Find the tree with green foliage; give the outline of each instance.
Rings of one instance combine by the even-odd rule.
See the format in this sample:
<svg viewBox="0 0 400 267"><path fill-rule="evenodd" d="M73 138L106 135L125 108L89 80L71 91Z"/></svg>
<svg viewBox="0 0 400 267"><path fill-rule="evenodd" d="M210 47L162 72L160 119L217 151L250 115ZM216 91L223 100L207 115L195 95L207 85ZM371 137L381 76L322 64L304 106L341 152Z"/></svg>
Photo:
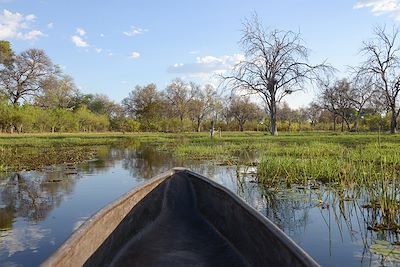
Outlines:
<svg viewBox="0 0 400 267"><path fill-rule="evenodd" d="M10 42L2 40L0 40L0 66L3 65L4 67L8 67L12 65L14 53L13 53Z"/></svg>
<svg viewBox="0 0 400 267"><path fill-rule="evenodd" d="M157 125L163 116L164 108L164 103L162 99L161 93L157 91L155 84L150 84L146 86L136 86L134 90L129 93L129 96L122 101L123 105L128 116L139 121L143 130L148 131L157 129Z"/></svg>
<svg viewBox="0 0 400 267"><path fill-rule="evenodd" d="M165 96L173 114L178 117L183 128L183 120L189 111L189 106L191 102L195 95L200 89L199 85L192 83L187 83L181 79L177 78L170 83L167 87L165 91Z"/></svg>

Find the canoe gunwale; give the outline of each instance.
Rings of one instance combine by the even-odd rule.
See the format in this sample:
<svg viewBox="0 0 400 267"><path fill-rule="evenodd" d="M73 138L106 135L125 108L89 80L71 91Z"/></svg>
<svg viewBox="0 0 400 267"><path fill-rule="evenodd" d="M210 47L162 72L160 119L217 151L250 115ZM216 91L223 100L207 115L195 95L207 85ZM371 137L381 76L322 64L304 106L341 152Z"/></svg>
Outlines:
<svg viewBox="0 0 400 267"><path fill-rule="evenodd" d="M321 266L311 257L276 225L258 211L249 205L241 198L223 186L206 177L192 171L186 168L178 167L169 170L151 179L140 186L131 190L116 200L101 209L93 215L76 230L72 234L46 261L41 264L42 267L59 266L82 266L101 245L122 221L132 208L162 183L176 173L184 172L204 182L218 191L221 191L226 194L238 205L245 210L245 212L254 217L275 237L302 262L307 266ZM104 231L99 232L98 228L106 222L111 221L112 225L106 224ZM91 236L98 234L94 241L87 237ZM80 251L76 247L77 243L81 247L86 251ZM118 220L114 219L117 215Z"/></svg>
<svg viewBox="0 0 400 267"><path fill-rule="evenodd" d="M95 229L97 224L115 208L122 206L146 188L150 187L146 194L143 195L136 199L134 204L130 208L134 206L166 179L170 178L175 172L183 170L183 168L174 168L154 177L140 186L129 191L109 204L99 210L94 214L70 235L64 243L44 262L39 266L44 267L59 266L64 259L73 253L74 245L83 240L87 234L91 229ZM92 252L84 261L76 262L69 262L68 265L61 265L64 266L82 266L94 251L101 245L102 241L98 246L93 247ZM107 238L123 219L126 214L125 214L115 223L115 227L110 227L108 234L103 234L104 238L103 243Z"/></svg>
<svg viewBox="0 0 400 267"><path fill-rule="evenodd" d="M243 208L251 215L264 224L264 226L272 232L283 244L308 266L320 266L313 258L296 243L285 233L280 228L254 208L249 205L240 197L229 190L223 186L208 178L192 171L188 169L184 171L195 177L202 180L212 186L226 193L230 197L239 205Z"/></svg>

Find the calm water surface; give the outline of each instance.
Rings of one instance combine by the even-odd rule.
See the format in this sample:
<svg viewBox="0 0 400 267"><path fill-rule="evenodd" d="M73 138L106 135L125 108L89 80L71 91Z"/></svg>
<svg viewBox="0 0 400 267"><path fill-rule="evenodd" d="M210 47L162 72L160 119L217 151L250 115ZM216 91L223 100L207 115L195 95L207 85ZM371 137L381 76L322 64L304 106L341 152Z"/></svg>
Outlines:
<svg viewBox="0 0 400 267"><path fill-rule="evenodd" d="M266 216L271 219L323 266L396 266L400 264L396 259L400 258L400 252L390 244L398 241L398 236L390 233L377 233L367 230L368 211L362 208L362 199L340 201L337 194L326 185L313 184L307 187L293 186L278 188L263 188L254 182L253 167L219 166L217 162L181 161L164 151L158 151L155 146L138 146L134 148L119 148L101 147L96 160L77 165L67 165L51 167L41 172L23 172L0 177L0 266L37 266L56 250L81 224L100 209L133 188L139 186L148 179L175 166L185 166L210 178L227 187ZM246 154L242 156L252 162L258 155Z"/></svg>

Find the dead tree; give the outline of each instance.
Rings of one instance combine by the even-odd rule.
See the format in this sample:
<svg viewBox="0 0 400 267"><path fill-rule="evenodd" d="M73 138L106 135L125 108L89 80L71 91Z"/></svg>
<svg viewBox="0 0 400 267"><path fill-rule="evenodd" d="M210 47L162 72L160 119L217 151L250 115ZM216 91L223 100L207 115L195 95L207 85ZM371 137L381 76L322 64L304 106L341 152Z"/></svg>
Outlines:
<svg viewBox="0 0 400 267"><path fill-rule="evenodd" d="M361 51L365 57L365 61L361 65L360 72L364 75L371 75L373 78L373 84L379 92L385 96L388 109L391 113L391 122L390 133L396 133L398 128L397 121L400 113L400 109L398 105L400 89L400 48L398 42L399 28L393 28L391 32L388 32L385 27L376 27L374 30L374 38L364 43Z"/></svg>
<svg viewBox="0 0 400 267"><path fill-rule="evenodd" d="M246 20L243 25L243 34L240 43L245 55L245 59L237 64L230 75L223 76L226 86L234 90L244 88L253 93L259 94L266 103L270 117L271 125L270 131L273 135L277 135L277 125L276 106L285 96L299 90L303 90L306 82L314 82L322 70L324 72L333 69L325 64L314 65L308 64L308 58L309 50L303 43L300 33L276 30L268 31L262 26L257 16L255 14L252 20Z"/></svg>

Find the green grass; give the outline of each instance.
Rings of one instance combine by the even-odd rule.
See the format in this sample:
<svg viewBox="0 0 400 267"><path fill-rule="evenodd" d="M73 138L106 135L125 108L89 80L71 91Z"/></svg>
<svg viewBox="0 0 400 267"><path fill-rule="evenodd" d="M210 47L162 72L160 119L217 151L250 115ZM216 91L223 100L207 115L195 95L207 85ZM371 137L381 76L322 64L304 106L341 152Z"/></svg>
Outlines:
<svg viewBox="0 0 400 267"><path fill-rule="evenodd" d="M288 134L273 136L260 132L224 132L221 137L217 135L213 140L207 133L181 133L177 134L157 133L146 133L124 134L120 133L84 134L45 134L23 135L0 135L0 171L16 171L26 169L39 169L49 165L67 162L79 162L95 157L102 146L117 146L134 148L143 143L151 144L158 149L172 151L178 159L212 160L225 164L257 164L257 179L260 184L271 187L281 184L287 185L296 184L306 184L313 180L334 185L338 190L347 190L363 199L366 208L370 209L374 219L368 224L373 229L393 229L400 230L400 135L314 133Z"/></svg>
<svg viewBox="0 0 400 267"><path fill-rule="evenodd" d="M75 133L67 134L27 134L17 135L19 134L10 135L6 134L0 135L0 172L40 169L50 165L67 163L75 163L94 158L100 146L110 146L133 147L139 142L167 144L173 141L168 134L144 134L140 133L136 134L108 133Z"/></svg>

